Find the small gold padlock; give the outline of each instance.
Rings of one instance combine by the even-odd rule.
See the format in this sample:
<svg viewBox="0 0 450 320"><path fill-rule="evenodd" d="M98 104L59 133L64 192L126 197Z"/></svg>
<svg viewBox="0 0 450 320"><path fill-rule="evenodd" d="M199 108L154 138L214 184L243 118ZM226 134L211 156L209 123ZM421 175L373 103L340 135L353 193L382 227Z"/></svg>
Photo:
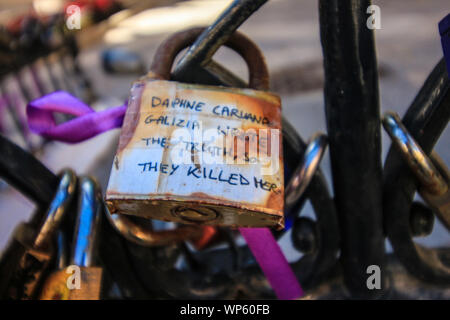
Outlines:
<svg viewBox="0 0 450 320"><path fill-rule="evenodd" d="M38 297L42 300L96 300L100 299L102 279L103 272L101 267L95 266L95 254L97 247L97 241L102 208L101 197L97 183L92 178L86 177L81 177L79 185L80 195L77 222L75 227L74 238L72 244L73 248L69 262L70 266L66 266L64 252L59 255L62 262L59 265L60 269L50 274L47 278ZM59 244L60 250L63 244Z"/></svg>
<svg viewBox="0 0 450 320"><path fill-rule="evenodd" d="M177 54L192 43L204 29L195 28L173 35L158 48L150 72L133 84L116 154L114 160L105 199L106 204L111 214L126 214L167 221L211 225L250 227L284 227L284 192L280 97L268 92L268 73L264 58L256 45L250 40L238 32L234 33L225 45L238 52L245 60L249 69L249 86L253 89L233 88L189 84L169 81L171 66Z"/></svg>

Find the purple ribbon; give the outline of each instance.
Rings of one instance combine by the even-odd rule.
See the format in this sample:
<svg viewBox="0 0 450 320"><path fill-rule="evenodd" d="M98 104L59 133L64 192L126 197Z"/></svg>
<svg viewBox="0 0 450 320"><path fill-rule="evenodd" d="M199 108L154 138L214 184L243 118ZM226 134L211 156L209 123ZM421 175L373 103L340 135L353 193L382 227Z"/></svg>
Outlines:
<svg viewBox="0 0 450 320"><path fill-rule="evenodd" d="M33 132L49 139L71 143L81 142L111 129L118 128L122 126L124 116L126 109L126 105L110 108L97 112L90 107L68 93L63 91L57 91L32 101L27 106L27 112L29 128ZM54 117L55 112L76 116L75 118L60 124L56 124Z"/></svg>
<svg viewBox="0 0 450 320"><path fill-rule="evenodd" d="M97 112L90 107L68 93L61 91L57 91L30 102L27 106L28 123L31 131L49 139L71 143L81 142L108 130L121 127L126 109L126 104ZM302 296L303 292L297 279L276 240L268 228L239 228L240 231L269 282L279 299L295 299ZM56 124L54 117L55 112L72 115L77 117L60 124Z"/></svg>
<svg viewBox="0 0 450 320"><path fill-rule="evenodd" d="M246 241L255 258L276 294L278 299L287 300L299 298L303 295L302 289L294 273L276 240L268 228L239 228L239 230Z"/></svg>

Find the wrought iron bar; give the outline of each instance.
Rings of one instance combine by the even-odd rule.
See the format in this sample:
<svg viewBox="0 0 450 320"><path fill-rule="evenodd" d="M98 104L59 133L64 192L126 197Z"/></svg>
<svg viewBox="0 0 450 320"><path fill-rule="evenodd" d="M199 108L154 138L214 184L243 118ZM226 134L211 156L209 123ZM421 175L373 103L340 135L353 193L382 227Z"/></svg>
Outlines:
<svg viewBox="0 0 450 320"><path fill-rule="evenodd" d="M366 271L368 266L377 265L382 268L384 256L384 239L382 229L382 181L380 116L377 63L373 31L366 26L366 11L371 2L367 0L320 0L319 4L321 41L323 49L325 78L324 95L335 198L341 233L341 256L346 284L354 296L363 298L378 296L381 290L369 290L366 285L367 275Z"/></svg>

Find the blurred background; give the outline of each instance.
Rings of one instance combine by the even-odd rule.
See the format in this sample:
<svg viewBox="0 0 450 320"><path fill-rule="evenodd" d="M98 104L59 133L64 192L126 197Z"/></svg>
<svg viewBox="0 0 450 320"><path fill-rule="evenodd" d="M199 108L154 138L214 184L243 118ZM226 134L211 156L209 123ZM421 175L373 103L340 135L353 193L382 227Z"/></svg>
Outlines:
<svg viewBox="0 0 450 320"><path fill-rule="evenodd" d="M99 0L95 1L27 0L1 0L0 5L0 24L1 28L0 51L1 80L0 89L0 132L13 141L32 152L55 173L65 167L72 167L79 174L94 174L105 189L120 130L110 131L85 142L74 145L45 141L28 131L25 113L26 102L55 90L67 90L99 110L122 104L127 98L132 81L142 75L149 66L158 45L171 33L194 26L208 26L230 4L230 0L155 1L151 0ZM238 29L259 45L265 55L271 76L271 90L281 95L283 114L306 141L317 130L326 131L324 112L322 53L319 34L318 3L312 0L270 0ZM450 2L446 0L374 0L381 10L381 29L375 31L379 68L381 112L391 110L403 115L431 70L442 56L442 51L437 24L450 10ZM3 182L0 188L0 248L4 247L17 223L27 220L35 206ZM216 60L241 77L248 78L246 66L237 54L226 48L221 48L215 56ZM449 233L436 221L432 234L416 241L430 247L450 245ZM447 127L435 149L446 163L450 163L450 131ZM80 8L80 27L72 30L67 30L67 8L74 4ZM290 261L297 259L299 254L290 248L289 232L280 241ZM328 153L321 164L331 187L331 178ZM391 144L387 136L383 131L383 160ZM311 206L307 204L301 214L314 217Z"/></svg>

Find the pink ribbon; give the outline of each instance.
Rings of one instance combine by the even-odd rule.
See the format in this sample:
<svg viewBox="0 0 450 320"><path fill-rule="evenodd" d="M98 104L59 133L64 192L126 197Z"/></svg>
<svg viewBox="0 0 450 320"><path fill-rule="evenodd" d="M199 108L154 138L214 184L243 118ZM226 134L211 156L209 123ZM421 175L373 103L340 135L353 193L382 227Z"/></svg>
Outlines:
<svg viewBox="0 0 450 320"><path fill-rule="evenodd" d="M68 93L61 91L57 91L30 102L27 106L28 125L31 131L49 139L71 143L81 142L108 130L121 127L126 109L126 105L119 106L96 112L90 107ZM273 289L279 299L295 299L302 296L303 292L297 279L276 240L268 228L239 228L241 233ZM56 124L53 114L56 112L77 116L61 124Z"/></svg>
<svg viewBox="0 0 450 320"><path fill-rule="evenodd" d="M272 288L277 295L278 299L287 300L295 299L303 296L303 291L294 273L280 247L271 232L268 228L239 228L239 230L246 241L255 258L269 282Z"/></svg>

